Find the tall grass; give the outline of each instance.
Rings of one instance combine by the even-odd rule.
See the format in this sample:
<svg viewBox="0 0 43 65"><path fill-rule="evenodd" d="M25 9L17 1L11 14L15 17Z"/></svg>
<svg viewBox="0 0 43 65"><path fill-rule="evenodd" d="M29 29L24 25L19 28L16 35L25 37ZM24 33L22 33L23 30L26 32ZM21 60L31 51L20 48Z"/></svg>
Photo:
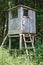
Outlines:
<svg viewBox="0 0 43 65"><path fill-rule="evenodd" d="M6 47L2 48L0 46L0 65L43 65L43 44L40 43L40 40L37 40L35 44L36 48L36 56L35 57L33 56L34 57L30 56L30 60L29 61L26 59L26 55L24 54L21 55L18 51L18 57L17 54L16 50L14 49L16 51L13 52L9 52L8 48L4 48ZM31 52L30 53L31 55Z"/></svg>
<svg viewBox="0 0 43 65"><path fill-rule="evenodd" d="M12 55L10 54L8 49L5 49L0 47L0 65L28 65L30 63L26 60L26 56L24 55L21 56L20 54L17 58L13 53ZM32 65L32 64L31 63L31 65Z"/></svg>

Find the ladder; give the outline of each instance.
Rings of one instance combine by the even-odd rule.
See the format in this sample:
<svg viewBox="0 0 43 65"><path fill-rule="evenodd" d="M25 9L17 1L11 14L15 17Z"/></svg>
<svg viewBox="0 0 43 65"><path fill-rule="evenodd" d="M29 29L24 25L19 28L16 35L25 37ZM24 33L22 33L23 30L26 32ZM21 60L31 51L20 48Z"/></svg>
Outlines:
<svg viewBox="0 0 43 65"><path fill-rule="evenodd" d="M35 52L34 41L34 36L27 35L23 34L24 43L26 51L27 58L29 59L29 55L28 50L27 43L31 43L32 45L33 46L29 49L33 49L34 53ZM31 39L28 41L27 42L25 38L29 37Z"/></svg>

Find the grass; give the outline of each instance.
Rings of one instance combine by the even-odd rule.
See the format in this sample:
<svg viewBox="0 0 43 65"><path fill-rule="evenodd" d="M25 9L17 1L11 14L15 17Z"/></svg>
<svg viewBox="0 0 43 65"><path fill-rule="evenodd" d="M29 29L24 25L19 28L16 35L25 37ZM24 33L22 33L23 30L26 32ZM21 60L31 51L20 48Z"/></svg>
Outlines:
<svg viewBox="0 0 43 65"><path fill-rule="evenodd" d="M8 49L2 48L0 46L0 65L33 65L34 61L32 63L32 59L31 61L27 61L25 53L24 55L19 55L18 58L14 52L13 51L12 56L10 53Z"/></svg>
<svg viewBox="0 0 43 65"><path fill-rule="evenodd" d="M24 53L25 54L20 54L20 52L16 52L15 48L13 52L9 51L11 52L9 52L8 48L3 47L2 49L0 46L0 65L43 65L43 44L41 44L40 40L37 40L35 44L37 45L35 45L37 49L36 52L37 50L36 54L38 55L34 56L35 55L31 52L29 53L34 55L33 56L31 55L30 54L30 58L29 62L26 58L26 54ZM23 50L23 52L24 52L24 51Z"/></svg>
<svg viewBox="0 0 43 65"><path fill-rule="evenodd" d="M26 56L27 55L20 55L17 57L13 51L12 55L10 54L8 49L2 48L0 48L0 65L37 65L37 61L39 60L34 59L30 59L30 61L27 61ZM38 65L43 65L42 62Z"/></svg>

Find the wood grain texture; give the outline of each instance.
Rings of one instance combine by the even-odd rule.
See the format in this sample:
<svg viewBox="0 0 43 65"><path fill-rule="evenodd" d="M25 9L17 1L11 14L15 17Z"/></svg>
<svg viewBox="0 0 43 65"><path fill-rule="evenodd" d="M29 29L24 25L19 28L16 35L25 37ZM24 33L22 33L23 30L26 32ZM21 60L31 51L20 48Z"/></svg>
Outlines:
<svg viewBox="0 0 43 65"><path fill-rule="evenodd" d="M16 17L12 18L11 10L10 12L9 10L9 19L8 23L9 21L8 26L8 33L10 34L14 34L27 33L34 33L35 35L36 31L36 19L35 15L36 17L35 13L36 14L34 10L30 9L29 11L28 9L28 17L24 16L23 17L24 10L23 12L24 8L23 7L19 7L21 8L18 8L18 17L14 18Z"/></svg>

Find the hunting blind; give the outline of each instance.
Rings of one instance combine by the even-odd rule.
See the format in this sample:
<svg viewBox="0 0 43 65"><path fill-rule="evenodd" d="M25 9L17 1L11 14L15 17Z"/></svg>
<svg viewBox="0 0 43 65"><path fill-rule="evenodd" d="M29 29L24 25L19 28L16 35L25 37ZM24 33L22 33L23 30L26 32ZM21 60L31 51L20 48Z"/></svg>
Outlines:
<svg viewBox="0 0 43 65"><path fill-rule="evenodd" d="M13 34L11 35L15 34L28 33L34 33L35 35L36 31L36 13L35 9L31 8L27 6L21 5L8 9L9 14L8 12L8 34Z"/></svg>
<svg viewBox="0 0 43 65"><path fill-rule="evenodd" d="M34 44L34 35L32 34L36 34L36 10L30 7L22 5L17 5L19 6L16 6L12 8L8 9L8 33L5 38L2 44L3 45L8 35L9 39L9 49L11 49L11 37L19 37L17 36L18 34L20 38L19 42L20 40L19 46L21 51L22 47L22 38L24 41L24 43L26 51L27 57L28 55L27 44L25 43L31 43L32 45L32 46L31 50L32 48L35 53ZM31 39L27 41L26 41L25 37L29 37Z"/></svg>

